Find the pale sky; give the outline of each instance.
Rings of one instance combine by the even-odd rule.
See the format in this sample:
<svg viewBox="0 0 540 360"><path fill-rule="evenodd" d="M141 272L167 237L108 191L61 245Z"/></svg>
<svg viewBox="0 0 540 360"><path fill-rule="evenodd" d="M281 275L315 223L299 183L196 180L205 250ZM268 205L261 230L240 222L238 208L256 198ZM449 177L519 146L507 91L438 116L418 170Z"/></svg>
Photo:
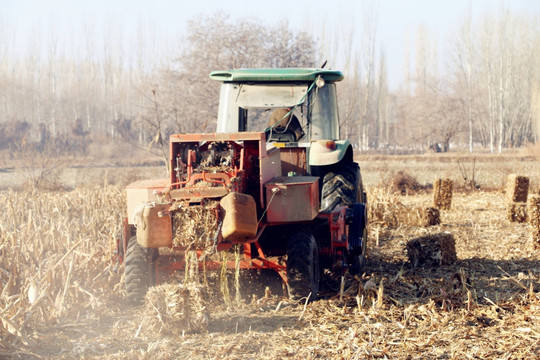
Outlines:
<svg viewBox="0 0 540 360"><path fill-rule="evenodd" d="M5 52L24 53L32 45L29 39L39 33L43 46L47 46L47 33L51 28L56 32L69 34L70 40L61 45L67 53L76 52L78 34L83 34L83 24L95 24L99 28L108 23L114 23L122 28L123 38L136 38L136 32L141 23L153 28L155 38L171 47L185 31L187 21L201 14L210 14L221 10L235 18L256 17L266 24L271 25L283 18L288 18L291 26L300 29L308 29L316 34L318 25L325 23L328 28L337 28L343 24L358 24L357 35L362 33L362 8L365 1L343 0L324 1L320 0L275 0L267 1L245 0L175 0L0 0L0 34L8 34L12 45L0 49ZM403 78L404 49L408 39L414 39L418 26L423 25L437 41L439 57L444 57L448 38L457 28L470 5L474 17L486 12L497 13L503 5L517 12L540 14L540 0L373 0L378 8L378 40L386 55L391 83L397 85ZM70 46L75 50L69 51Z"/></svg>

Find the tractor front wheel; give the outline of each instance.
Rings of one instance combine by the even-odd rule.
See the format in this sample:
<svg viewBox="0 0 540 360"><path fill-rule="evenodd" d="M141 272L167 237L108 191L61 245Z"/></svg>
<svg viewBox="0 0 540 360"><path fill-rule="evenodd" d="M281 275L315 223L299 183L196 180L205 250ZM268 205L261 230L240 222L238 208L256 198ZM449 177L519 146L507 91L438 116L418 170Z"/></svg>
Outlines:
<svg viewBox="0 0 540 360"><path fill-rule="evenodd" d="M157 255L157 249L142 247L137 241L136 236L132 236L128 242L125 257L125 283L128 302L134 305L138 305L142 303L149 287L155 283L153 267L153 263Z"/></svg>
<svg viewBox="0 0 540 360"><path fill-rule="evenodd" d="M320 274L319 265L319 258L317 245L314 236L308 230L303 230L294 234L289 240L287 252L287 260L286 264L287 272L287 285L289 297L294 300L298 300L309 297L309 300L316 300L319 287Z"/></svg>

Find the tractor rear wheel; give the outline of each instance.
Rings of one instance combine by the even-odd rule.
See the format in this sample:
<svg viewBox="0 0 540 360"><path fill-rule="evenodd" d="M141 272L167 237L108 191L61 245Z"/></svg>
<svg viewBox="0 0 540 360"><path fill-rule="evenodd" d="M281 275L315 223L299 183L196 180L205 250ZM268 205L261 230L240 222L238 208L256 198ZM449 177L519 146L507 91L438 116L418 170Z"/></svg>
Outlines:
<svg viewBox="0 0 540 360"><path fill-rule="evenodd" d="M301 230L291 236L288 243L286 269L287 267L287 285L289 297L294 300L298 300L309 297L309 300L316 300L319 287L320 274L319 265L319 256L316 241L312 233L307 230Z"/></svg>
<svg viewBox="0 0 540 360"><path fill-rule="evenodd" d="M359 166L356 162L348 161L341 164L337 170L329 172L324 176L321 194L321 211L326 212L331 212L337 205L351 205L358 202L362 202L362 193L363 195Z"/></svg>
<svg viewBox="0 0 540 360"><path fill-rule="evenodd" d="M142 303L149 287L155 283L154 272L152 266L157 254L157 249L142 247L137 241L136 236L132 236L128 242L125 257L125 283L128 302L134 305L138 305Z"/></svg>

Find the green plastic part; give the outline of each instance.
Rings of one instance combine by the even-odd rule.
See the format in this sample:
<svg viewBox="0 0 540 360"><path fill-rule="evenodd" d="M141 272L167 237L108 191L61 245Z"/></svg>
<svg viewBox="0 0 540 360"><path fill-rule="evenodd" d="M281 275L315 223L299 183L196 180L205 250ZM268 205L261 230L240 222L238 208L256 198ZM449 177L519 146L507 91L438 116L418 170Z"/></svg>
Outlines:
<svg viewBox="0 0 540 360"><path fill-rule="evenodd" d="M327 70L312 68L264 68L262 69L241 69L221 71L213 71L210 75L211 79L224 82L276 82L315 81L319 76L327 82L337 82L343 80L344 77L342 71Z"/></svg>

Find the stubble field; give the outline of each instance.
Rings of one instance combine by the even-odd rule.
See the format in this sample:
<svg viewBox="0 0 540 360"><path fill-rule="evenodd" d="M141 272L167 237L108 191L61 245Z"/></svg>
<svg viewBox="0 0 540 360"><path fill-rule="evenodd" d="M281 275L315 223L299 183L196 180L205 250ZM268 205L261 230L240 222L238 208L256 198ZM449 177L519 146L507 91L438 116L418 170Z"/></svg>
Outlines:
<svg viewBox="0 0 540 360"><path fill-rule="evenodd" d="M431 183L438 177L454 178L455 190L451 210L441 211L441 225L426 227L374 218L369 225L368 262L361 277L346 277L341 294L339 278L324 276L319 300L308 304L290 302L284 298L276 276L265 274L239 283L240 296L236 297L237 287L230 286L231 301L225 302L222 296L212 296L207 305L207 324L194 330L171 326L169 317L148 303L140 307L128 307L124 302L123 269L115 262L114 244L119 233L125 202L122 188L114 184L117 176L114 169L107 170L106 180L78 183L73 190L32 192L23 188L0 191L0 203L5 206L0 215L0 358L15 359L277 359L465 359L523 359L540 358L540 251L532 247L529 224L508 222L503 188L507 176L512 173L529 176L531 180L530 193L538 193L540 181L540 164L536 158L528 156L480 156L476 158L442 155L387 157L359 156L370 208L405 209L432 205ZM458 262L439 267L413 268L408 262L405 250L406 241L419 236L449 232L455 239ZM417 179L423 189L398 192L392 186L392 181L402 169ZM118 177L127 176L121 168ZM470 183L473 175L477 188ZM232 270L227 276L234 279Z"/></svg>

